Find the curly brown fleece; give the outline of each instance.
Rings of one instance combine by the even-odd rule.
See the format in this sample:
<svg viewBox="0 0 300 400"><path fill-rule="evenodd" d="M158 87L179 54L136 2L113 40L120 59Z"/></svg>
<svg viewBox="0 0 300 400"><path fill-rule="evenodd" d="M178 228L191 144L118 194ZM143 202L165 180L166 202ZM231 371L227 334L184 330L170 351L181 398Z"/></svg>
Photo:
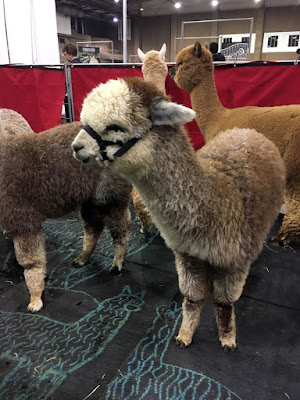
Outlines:
<svg viewBox="0 0 300 400"><path fill-rule="evenodd" d="M192 108L196 113L196 121L207 142L216 136L219 132L236 127L254 129L263 134L277 146L284 160L287 172L287 186L285 198L286 212L282 225L278 233L277 239L285 244L290 244L300 239L300 158L299 154L300 148L300 105L295 105L271 107L258 107L252 106L230 109L223 107L217 93L214 78L214 68L211 54L200 42L183 49L176 57L176 65L173 71L174 78L179 87L190 92Z"/></svg>
<svg viewBox="0 0 300 400"><path fill-rule="evenodd" d="M122 178L106 169L97 170L79 163L73 158L70 145L82 126L79 122L62 125L35 135L28 135L0 137L0 227L11 233L13 237L17 260L25 269L24 273L31 298L28 310L37 312L42 306L41 296L44 286L44 279L46 272L46 259L44 241L41 229L42 222L47 218L55 218L60 217L80 207L81 215L84 225L83 251L74 262L79 265L84 265L95 249L99 237L104 227L108 227L114 240L115 250L113 265L120 269L123 261L128 240L130 195L132 186Z"/></svg>

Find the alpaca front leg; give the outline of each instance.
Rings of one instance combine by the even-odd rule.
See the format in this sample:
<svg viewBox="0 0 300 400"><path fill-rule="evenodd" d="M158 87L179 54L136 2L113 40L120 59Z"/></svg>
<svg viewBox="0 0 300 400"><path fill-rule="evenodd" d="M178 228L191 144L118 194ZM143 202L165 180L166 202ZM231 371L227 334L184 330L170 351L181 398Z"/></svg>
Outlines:
<svg viewBox="0 0 300 400"><path fill-rule="evenodd" d="M191 343L194 333L196 329L199 324L202 305L203 305L205 300L203 299L197 302L192 301L186 298L184 298L182 306L183 310L183 317L181 326L178 334L176 338L176 344L183 348L187 347Z"/></svg>
<svg viewBox="0 0 300 400"><path fill-rule="evenodd" d="M133 187L132 192L132 198L133 202L136 212L138 218L139 218L141 225L140 232L143 233L148 233L152 223L151 217L145 206L142 201L135 187Z"/></svg>
<svg viewBox="0 0 300 400"><path fill-rule="evenodd" d="M184 297L183 304L183 314L182 323L178 334L176 338L176 344L183 348L187 346L191 343L195 330L199 324L201 309L208 295L208 284L207 267L198 260L189 256L175 253L176 267L178 275L180 290Z"/></svg>
<svg viewBox="0 0 300 400"><path fill-rule="evenodd" d="M235 316L233 304L238 300L242 293L249 270L250 266L246 266L242 269L238 269L233 272L230 272L225 269L215 268L213 273L212 292L212 299L213 299L215 315L219 333L219 339L225 352L229 350L234 351L237 346L236 343L236 331Z"/></svg>
<svg viewBox="0 0 300 400"><path fill-rule="evenodd" d="M25 270L24 273L26 284L30 293L30 302L27 309L32 312L37 312L42 308L43 304L41 297L44 289L44 279L46 275L46 257L44 239L42 233L38 233L24 236L17 235L13 237L15 252L18 263L23 266Z"/></svg>
<svg viewBox="0 0 300 400"><path fill-rule="evenodd" d="M129 229L131 225L131 216L130 212L128 208L119 213L114 214L106 219L106 224L111 234L113 240L114 248L114 255L113 262L108 271L112 271L116 268L121 271L127 250L129 239Z"/></svg>
<svg viewBox="0 0 300 400"><path fill-rule="evenodd" d="M219 334L219 339L221 343L222 348L226 351L230 350L233 351L236 349L236 331L235 316L233 304L214 303L214 309L218 328Z"/></svg>
<svg viewBox="0 0 300 400"><path fill-rule="evenodd" d="M291 185L291 183L287 185L286 195L285 198L286 212L281 226L276 239L285 245L290 245L296 242L300 242L300 182L297 184Z"/></svg>

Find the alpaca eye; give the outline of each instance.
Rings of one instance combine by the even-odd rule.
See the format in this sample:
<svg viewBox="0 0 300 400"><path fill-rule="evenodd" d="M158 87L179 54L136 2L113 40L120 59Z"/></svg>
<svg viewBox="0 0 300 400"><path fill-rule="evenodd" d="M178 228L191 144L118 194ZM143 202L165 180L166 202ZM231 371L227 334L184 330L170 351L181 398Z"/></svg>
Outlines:
<svg viewBox="0 0 300 400"><path fill-rule="evenodd" d="M124 128L120 127L121 126L115 124L111 124L111 125L106 126L105 130L108 131L116 131L114 132L120 131L124 132L125 130Z"/></svg>

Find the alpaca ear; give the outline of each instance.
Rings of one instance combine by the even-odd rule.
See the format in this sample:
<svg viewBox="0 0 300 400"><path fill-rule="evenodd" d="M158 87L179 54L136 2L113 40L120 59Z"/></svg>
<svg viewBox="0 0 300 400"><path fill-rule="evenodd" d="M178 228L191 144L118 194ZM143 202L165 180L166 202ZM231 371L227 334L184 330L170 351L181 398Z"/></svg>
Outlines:
<svg viewBox="0 0 300 400"><path fill-rule="evenodd" d="M150 117L152 124L157 126L160 125L173 125L184 124L194 119L196 114L193 110L187 107L168 101L162 97L154 99L150 108Z"/></svg>
<svg viewBox="0 0 300 400"><path fill-rule="evenodd" d="M200 43L198 42L196 42L194 46L193 53L193 54L196 58L200 58L202 55L202 47Z"/></svg>
<svg viewBox="0 0 300 400"><path fill-rule="evenodd" d="M161 50L159 52L160 58L164 61L165 61L166 49L166 45L165 42L162 46Z"/></svg>
<svg viewBox="0 0 300 400"><path fill-rule="evenodd" d="M138 55L142 63L143 61L144 63L145 57L145 55L139 47L138 49L137 52L138 50Z"/></svg>

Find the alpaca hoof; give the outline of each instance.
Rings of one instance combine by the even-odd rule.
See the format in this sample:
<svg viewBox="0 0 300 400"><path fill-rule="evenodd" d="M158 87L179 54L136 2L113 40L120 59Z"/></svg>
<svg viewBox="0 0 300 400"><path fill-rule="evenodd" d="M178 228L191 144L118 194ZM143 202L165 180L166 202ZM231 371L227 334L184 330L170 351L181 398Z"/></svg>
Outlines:
<svg viewBox="0 0 300 400"><path fill-rule="evenodd" d="M185 348L190 345L191 341L186 341L179 337L179 334L176 338L175 336L175 344L181 348Z"/></svg>
<svg viewBox="0 0 300 400"><path fill-rule="evenodd" d="M140 234L141 233L146 235L149 234L149 227L145 227L141 226L140 230Z"/></svg>
<svg viewBox="0 0 300 400"><path fill-rule="evenodd" d="M280 242L280 240L278 236L273 236L266 242L274 246L279 246Z"/></svg>
<svg viewBox="0 0 300 400"><path fill-rule="evenodd" d="M277 238L278 236L278 241L285 246L289 246L293 244L297 244L300 243L300 228L299 223L292 224L292 223L289 225L285 224L287 225L281 227L278 233Z"/></svg>
<svg viewBox="0 0 300 400"><path fill-rule="evenodd" d="M85 265L86 264L86 260L80 255L78 257L73 260L73 265L76 267L81 267Z"/></svg>
<svg viewBox="0 0 300 400"><path fill-rule="evenodd" d="M38 312L43 306L43 301L40 299L36 299L38 300L31 301L27 307L27 310L33 313Z"/></svg>
<svg viewBox="0 0 300 400"><path fill-rule="evenodd" d="M122 264L120 265L116 264L118 263L113 263L111 267L110 267L108 271L111 272L115 271L120 272L121 272L122 268Z"/></svg>
<svg viewBox="0 0 300 400"><path fill-rule="evenodd" d="M230 346L226 345L223 345L222 348L224 351L225 352L230 352L228 351L234 352L236 350L237 346L235 345Z"/></svg>

